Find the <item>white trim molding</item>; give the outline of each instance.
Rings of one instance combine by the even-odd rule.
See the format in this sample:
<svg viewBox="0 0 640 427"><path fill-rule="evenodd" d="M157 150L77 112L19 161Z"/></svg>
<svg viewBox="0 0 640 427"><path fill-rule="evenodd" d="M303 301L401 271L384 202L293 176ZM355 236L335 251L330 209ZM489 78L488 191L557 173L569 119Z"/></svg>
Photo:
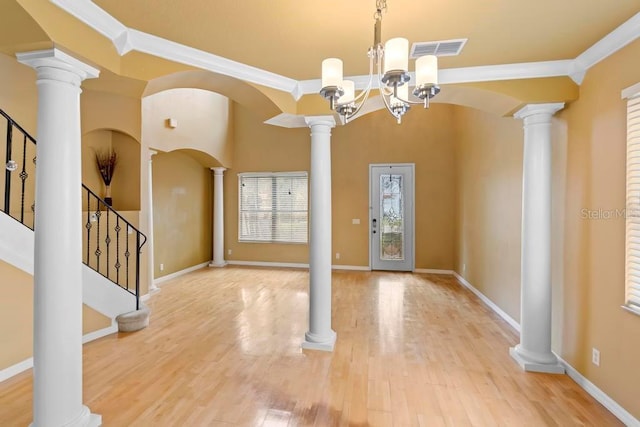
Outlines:
<svg viewBox="0 0 640 427"><path fill-rule="evenodd" d="M453 271L454 276L462 285L468 289L473 293L483 302L504 320L515 330L519 333L521 329L519 323L499 307L492 301L476 288L462 276L458 272Z"/></svg>
<svg viewBox="0 0 640 427"><path fill-rule="evenodd" d="M203 268L209 266L209 261L201 263L173 273L157 278L153 281L155 285L159 285L163 283L184 275L189 273Z"/></svg>
<svg viewBox="0 0 640 427"><path fill-rule="evenodd" d="M300 81L181 44L127 27L90 0L50 0L56 5L102 35L110 39L121 56L135 50L162 58L287 92L297 101L305 94L317 94L321 85L320 79L316 79ZM581 84L587 70L636 39L640 36L640 13L638 13L604 37L574 59L471 67L439 70L440 84L446 84L566 76ZM367 83L370 76L350 76L356 83L356 89L362 89Z"/></svg>
<svg viewBox="0 0 640 427"><path fill-rule="evenodd" d="M568 376L573 380L584 390L627 426L632 427L640 427L640 421L600 389L581 374L572 366L554 352L560 363L564 368ZM473 286L463 277L458 273L453 270L453 275L461 284L472 292L520 334L520 324L511 317L488 298Z"/></svg>
<svg viewBox="0 0 640 427"><path fill-rule="evenodd" d="M596 400L601 404L628 427L640 427L640 420L637 419L614 400L605 393L581 374L573 367L559 356L555 354L559 361L564 367L568 376Z"/></svg>
<svg viewBox="0 0 640 427"><path fill-rule="evenodd" d="M33 357L28 358L4 369L0 370L0 383L33 367ZM84 344L117 332L118 330L117 324L112 320L111 326L95 331L89 333L83 336L82 342Z"/></svg>
<svg viewBox="0 0 640 427"><path fill-rule="evenodd" d="M427 274L435 274L448 275L452 275L454 274L453 270L433 269L429 269L415 268L412 273Z"/></svg>

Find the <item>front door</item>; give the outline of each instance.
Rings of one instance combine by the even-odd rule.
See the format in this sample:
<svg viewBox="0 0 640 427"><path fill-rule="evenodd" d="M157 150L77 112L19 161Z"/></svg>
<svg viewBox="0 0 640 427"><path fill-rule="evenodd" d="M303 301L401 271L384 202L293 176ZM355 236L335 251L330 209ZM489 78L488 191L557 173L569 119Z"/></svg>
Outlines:
<svg viewBox="0 0 640 427"><path fill-rule="evenodd" d="M375 270L413 271L414 266L414 164L377 164L370 166L370 246L371 268Z"/></svg>

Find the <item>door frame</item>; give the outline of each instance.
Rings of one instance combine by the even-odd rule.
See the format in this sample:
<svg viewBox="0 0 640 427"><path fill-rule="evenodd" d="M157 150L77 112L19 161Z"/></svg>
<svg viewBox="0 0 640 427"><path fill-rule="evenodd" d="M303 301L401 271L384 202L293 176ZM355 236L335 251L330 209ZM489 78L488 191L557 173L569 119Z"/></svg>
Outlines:
<svg viewBox="0 0 640 427"><path fill-rule="evenodd" d="M374 167L409 167L411 170L411 192L410 196L412 200L412 205L410 210L412 218L412 231L410 240L406 244L410 244L412 249L411 254L410 267L410 271L415 272L415 246L416 224L415 206L416 204L415 193L416 195L415 163L370 163L369 168L369 215L367 227L368 232L369 270L373 270L373 251L372 232L373 208L372 204L373 196L373 183L372 179Z"/></svg>

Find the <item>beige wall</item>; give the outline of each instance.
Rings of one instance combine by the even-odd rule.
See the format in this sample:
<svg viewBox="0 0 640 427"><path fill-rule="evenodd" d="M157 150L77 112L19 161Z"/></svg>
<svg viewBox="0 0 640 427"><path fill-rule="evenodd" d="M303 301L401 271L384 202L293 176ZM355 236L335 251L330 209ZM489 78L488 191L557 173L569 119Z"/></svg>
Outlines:
<svg viewBox="0 0 640 427"><path fill-rule="evenodd" d="M456 107L456 119L457 139L456 143L458 183L457 194L456 255L455 270L517 321L520 316L520 263L523 132L521 123L513 118L504 118L470 108Z"/></svg>
<svg viewBox="0 0 640 427"><path fill-rule="evenodd" d="M185 269L212 259L212 223L211 216L212 182L211 171L190 156L178 151L168 153L161 153L153 156L153 182L154 244L155 274L156 278ZM164 264L164 270L160 271L160 264Z"/></svg>
<svg viewBox="0 0 640 427"><path fill-rule="evenodd" d="M640 401L638 394L640 375L637 365L640 358L640 317L622 310L620 306L624 303L625 223L622 217L599 220L583 218L582 209L615 210L625 208L626 128L626 101L621 100L621 90L640 81L640 41L636 41L588 71L581 89L580 98L558 116L567 123L568 133L566 161L566 179L561 182L554 181L566 194L564 207L565 217L564 229L558 230L564 237L564 262L557 262L555 268L563 267L562 324L561 356L636 417L640 419ZM590 363L592 346L601 351L601 364L598 368Z"/></svg>
<svg viewBox="0 0 640 427"><path fill-rule="evenodd" d="M140 182L141 178L140 165L141 161L140 156L141 148L139 143L129 135L116 131L102 129L89 132L82 137L82 182L90 189L100 197L105 197L105 187L96 164L96 152L112 150L117 154L117 163L111 184L111 194L113 202L113 208L120 211L140 210Z"/></svg>
<svg viewBox="0 0 640 427"><path fill-rule="evenodd" d="M620 97L621 90L640 81L640 42L636 41L588 71L579 98L554 118L552 129L553 146L552 255L553 317L553 349L584 376L636 417L640 419L640 400L638 396L640 348L640 317L624 311L624 252L625 226L623 217L604 219L585 219L583 209L611 211L625 208L626 104ZM459 108L456 112L458 135L458 224L456 234L456 270L512 317L519 319L520 261L520 239L523 133L518 120L494 117L474 110ZM601 351L601 363L598 368L590 362L593 346Z"/></svg>
<svg viewBox="0 0 640 427"><path fill-rule="evenodd" d="M32 356L33 342L33 276L0 260L0 370L7 368ZM86 306L83 306L83 333L85 334L109 327L111 323L110 319Z"/></svg>
<svg viewBox="0 0 640 427"><path fill-rule="evenodd" d="M362 266L369 266L368 230L369 212L369 163L416 163L416 268L453 269L455 213L455 173L453 109L446 105L435 105L428 112L417 108L405 117L401 126L384 110L362 117L346 126L333 129L332 144L332 166L333 254L340 252L341 258L335 264ZM238 195L238 173L272 171L308 171L310 162L310 130L306 128L298 129L286 129L265 125L247 109L237 105L234 109L235 142L233 168L225 172L225 248L233 250L231 255L225 255L229 260L308 263L308 245L266 244L239 243L237 237ZM360 225L352 225L352 219L360 219Z"/></svg>
<svg viewBox="0 0 640 427"><path fill-rule="evenodd" d="M231 166L232 150L232 140L230 102L226 97L206 90L181 88L168 90L145 97L142 102L143 126L143 137L145 145L154 149L167 152L179 149L190 149L206 154L211 157L207 166ZM178 127L170 128L166 122L170 118L175 119Z"/></svg>

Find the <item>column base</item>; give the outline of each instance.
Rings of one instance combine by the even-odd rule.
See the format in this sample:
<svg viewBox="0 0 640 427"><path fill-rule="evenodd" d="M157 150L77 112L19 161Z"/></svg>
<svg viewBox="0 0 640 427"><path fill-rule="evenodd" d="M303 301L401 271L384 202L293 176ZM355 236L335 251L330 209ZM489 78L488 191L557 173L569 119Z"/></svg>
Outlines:
<svg viewBox="0 0 640 427"><path fill-rule="evenodd" d="M151 295L158 293L162 290L159 288L154 284L153 284L149 287L148 292L148 294Z"/></svg>
<svg viewBox="0 0 640 427"><path fill-rule="evenodd" d="M219 268L224 267L228 264L227 263L226 261L219 262L211 261L208 266L211 267Z"/></svg>
<svg viewBox="0 0 640 427"><path fill-rule="evenodd" d="M565 369L558 361L556 357L552 354L548 363L542 363L538 361L532 361L524 355L522 353L518 346L514 347L511 347L509 351L511 356L525 372L534 372L554 374L565 374Z"/></svg>
<svg viewBox="0 0 640 427"><path fill-rule="evenodd" d="M335 331L331 330L329 336L319 336L308 331L305 335L305 339L301 345L302 349L328 351L333 352L337 335Z"/></svg>
<svg viewBox="0 0 640 427"><path fill-rule="evenodd" d="M102 419L101 415L91 413L88 407L83 405L82 407L82 411L79 417L72 421L68 424L65 425L68 427L98 427L102 426ZM33 422L29 424L29 427L36 427Z"/></svg>

